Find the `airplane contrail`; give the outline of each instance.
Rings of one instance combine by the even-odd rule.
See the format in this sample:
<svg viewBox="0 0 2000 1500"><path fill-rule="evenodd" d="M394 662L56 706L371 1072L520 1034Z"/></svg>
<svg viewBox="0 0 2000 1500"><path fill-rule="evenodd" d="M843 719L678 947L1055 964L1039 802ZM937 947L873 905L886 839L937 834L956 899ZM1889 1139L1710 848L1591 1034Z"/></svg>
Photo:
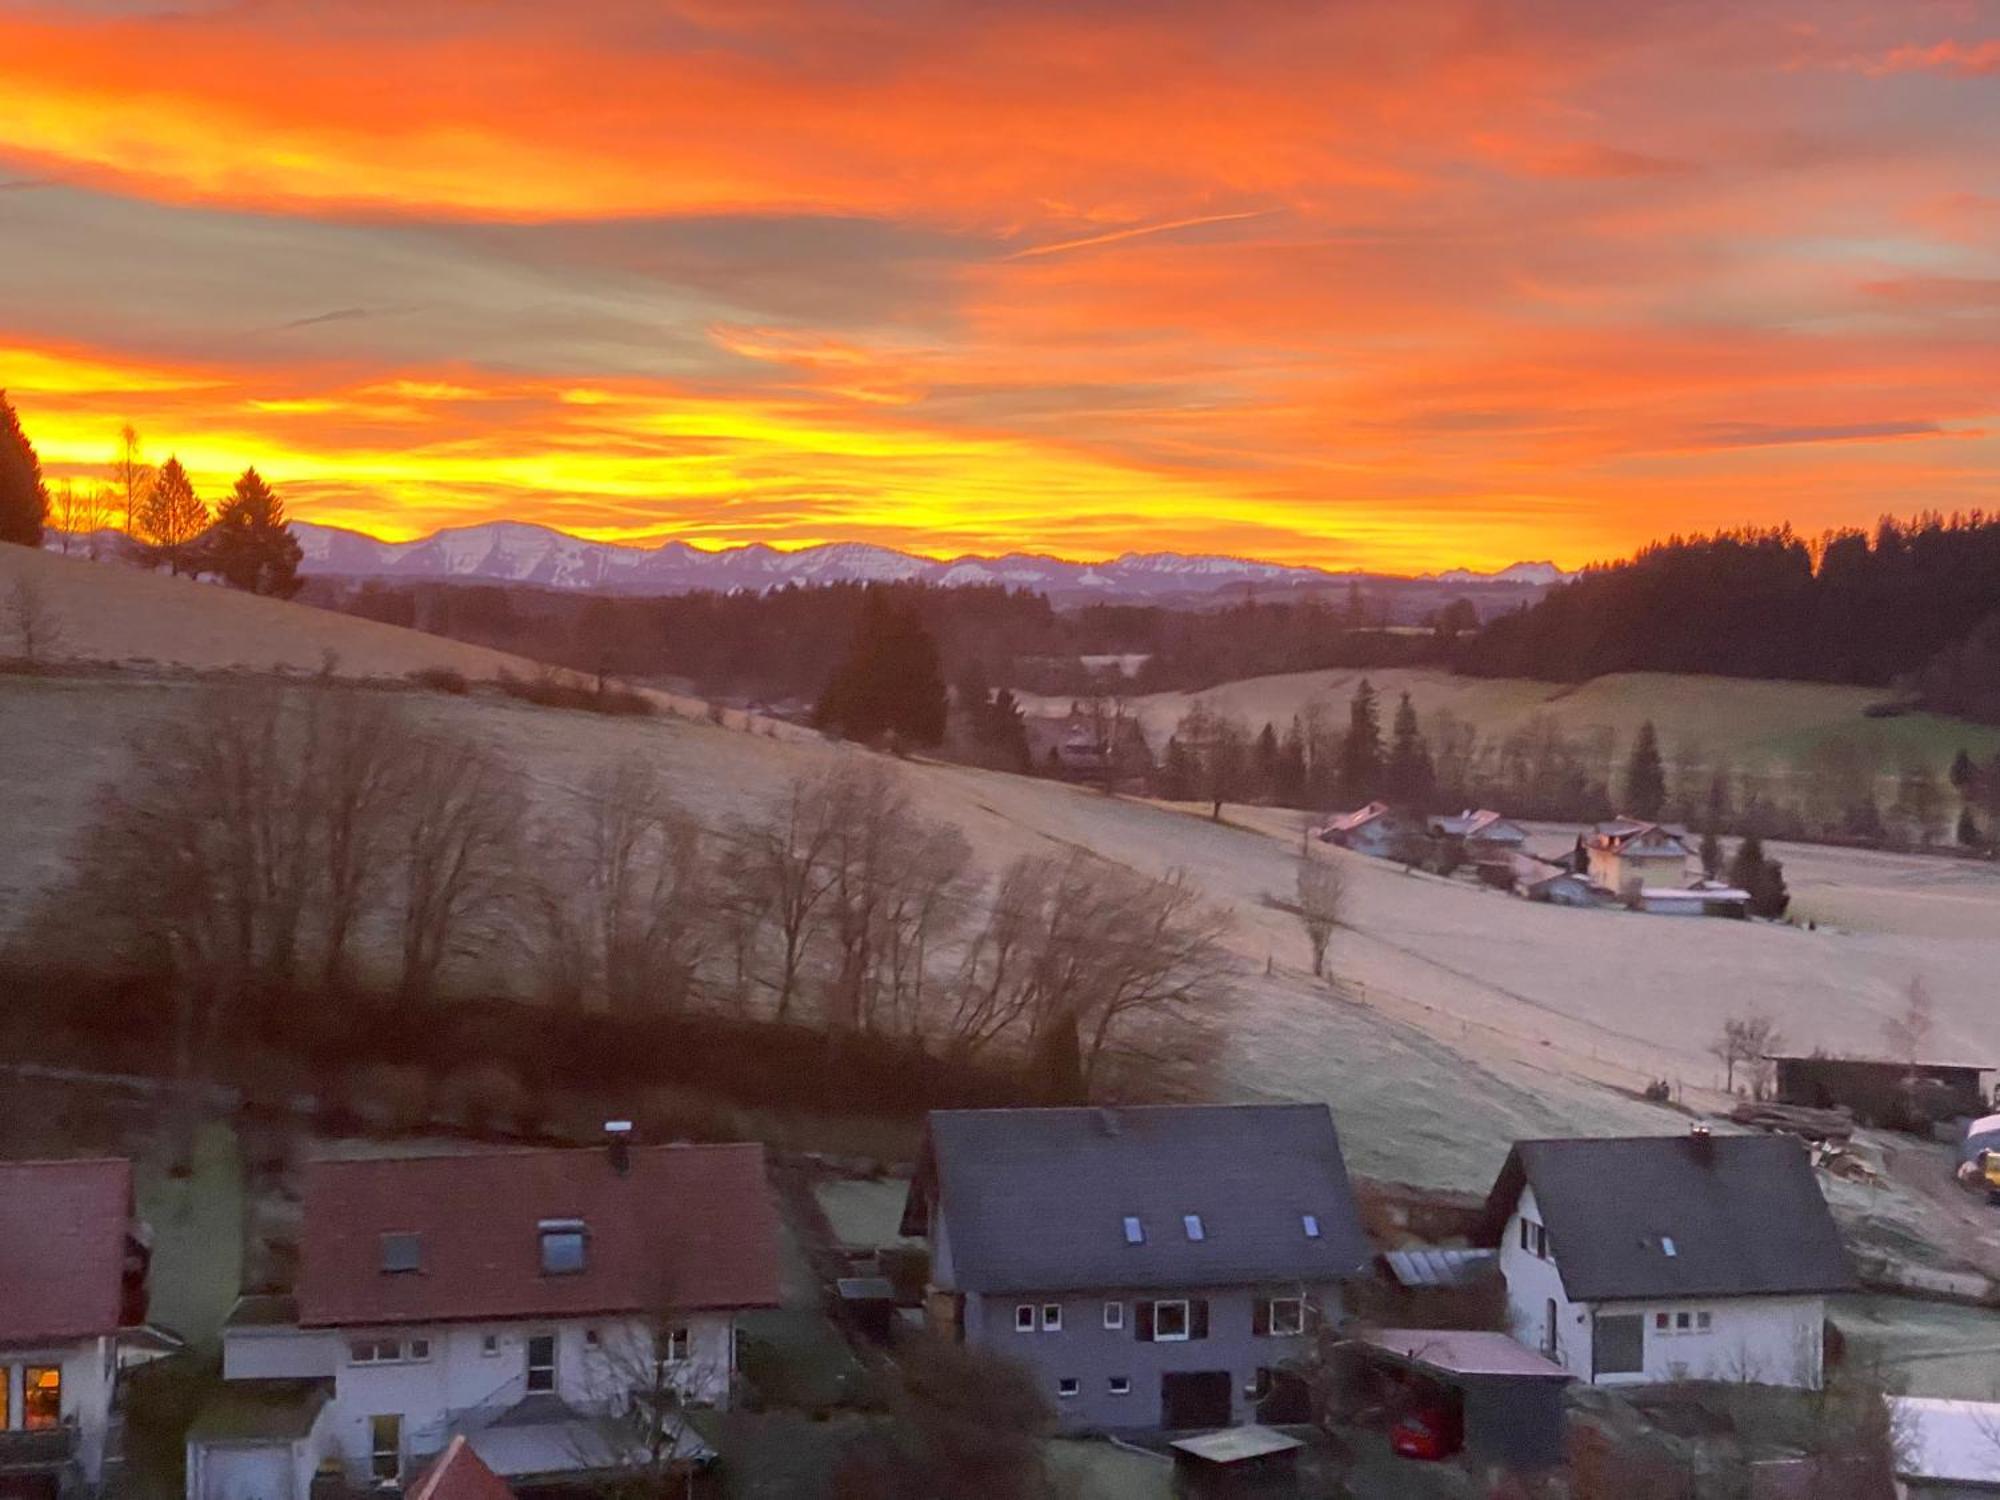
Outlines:
<svg viewBox="0 0 2000 1500"><path fill-rule="evenodd" d="M1036 257L1085 248L1176 230L1218 223L1247 220L1270 215L1279 210L1266 209L1200 216L1107 232L1098 235L1028 248L1003 258L1009 260Z"/></svg>

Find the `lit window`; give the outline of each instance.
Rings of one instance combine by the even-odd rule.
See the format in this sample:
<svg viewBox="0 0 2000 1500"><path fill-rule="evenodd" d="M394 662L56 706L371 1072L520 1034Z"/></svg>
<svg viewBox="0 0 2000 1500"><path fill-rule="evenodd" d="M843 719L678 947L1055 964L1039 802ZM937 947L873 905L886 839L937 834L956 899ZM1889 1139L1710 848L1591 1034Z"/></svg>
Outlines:
<svg viewBox="0 0 2000 1500"><path fill-rule="evenodd" d="M1320 1237L1320 1227L1318 1217L1313 1214L1301 1214L1301 1221L1304 1236L1310 1239L1316 1239Z"/></svg>
<svg viewBox="0 0 2000 1500"><path fill-rule="evenodd" d="M396 1414L371 1416L370 1420L372 1471L377 1479L394 1481L401 1474L401 1416Z"/></svg>
<svg viewBox="0 0 2000 1500"><path fill-rule="evenodd" d="M380 1236L380 1266L384 1274L414 1273L421 1270L421 1237L413 1232L389 1232Z"/></svg>
<svg viewBox="0 0 2000 1500"><path fill-rule="evenodd" d="M530 1393L552 1392L555 1388L556 1360L556 1344L554 1336L549 1334L537 1334L526 1339L525 1368L525 1388Z"/></svg>
<svg viewBox="0 0 2000 1500"><path fill-rule="evenodd" d="M1268 1315L1270 1332L1273 1337L1286 1337L1295 1336L1303 1332L1304 1303L1302 1298L1271 1298Z"/></svg>
<svg viewBox="0 0 2000 1500"><path fill-rule="evenodd" d="M579 1274L585 1270L587 1250L587 1229L581 1220L544 1220L539 1225L542 1273L552 1275Z"/></svg>
<svg viewBox="0 0 2000 1500"><path fill-rule="evenodd" d="M1062 1324L1062 1307L1058 1304L1045 1304L1042 1309L1042 1327L1044 1332L1057 1332L1061 1330Z"/></svg>
<svg viewBox="0 0 2000 1500"><path fill-rule="evenodd" d="M51 1429L61 1425L62 1372L59 1366L27 1366L23 1372L22 1425L27 1430Z"/></svg>
<svg viewBox="0 0 2000 1500"><path fill-rule="evenodd" d="M1205 1228L1200 1214L1188 1214L1183 1216L1184 1229L1189 1242L1202 1242L1205 1238Z"/></svg>
<svg viewBox="0 0 2000 1500"><path fill-rule="evenodd" d="M1128 1395L1131 1390L1131 1382L1129 1377L1121 1376L1114 1376L1108 1378L1108 1390L1111 1395L1118 1396Z"/></svg>
<svg viewBox="0 0 2000 1500"><path fill-rule="evenodd" d="M1144 1242L1144 1232L1142 1223L1138 1216L1124 1216L1123 1221L1123 1229L1125 1242L1130 1245L1136 1245Z"/></svg>
<svg viewBox="0 0 2000 1500"><path fill-rule="evenodd" d="M1015 1327L1017 1332L1026 1332L1033 1331L1035 1327L1035 1310L1033 1305L1027 1304L1017 1305L1015 1316Z"/></svg>
<svg viewBox="0 0 2000 1500"><path fill-rule="evenodd" d="M1124 1304L1120 1301L1109 1301L1103 1305L1103 1327L1108 1330L1118 1330L1124 1327Z"/></svg>
<svg viewBox="0 0 2000 1500"><path fill-rule="evenodd" d="M1060 1398L1074 1398L1080 1393L1080 1381L1075 1378L1063 1378L1058 1380L1058 1393Z"/></svg>
<svg viewBox="0 0 2000 1500"><path fill-rule="evenodd" d="M1189 1337L1189 1305L1186 1300L1158 1302L1154 1304L1154 1341L1186 1341Z"/></svg>

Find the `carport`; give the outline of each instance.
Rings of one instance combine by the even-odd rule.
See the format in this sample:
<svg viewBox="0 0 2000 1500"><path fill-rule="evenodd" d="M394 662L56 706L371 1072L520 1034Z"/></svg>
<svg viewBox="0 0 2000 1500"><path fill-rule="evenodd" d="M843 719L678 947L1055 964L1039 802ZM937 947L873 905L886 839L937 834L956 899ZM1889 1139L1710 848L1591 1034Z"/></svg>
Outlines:
<svg viewBox="0 0 2000 1500"><path fill-rule="evenodd" d="M1463 1330L1395 1329L1363 1334L1358 1342L1363 1358L1431 1384L1461 1419L1465 1456L1522 1470L1552 1467L1562 1462L1564 1431L1563 1386L1572 1378L1567 1371L1500 1332Z"/></svg>

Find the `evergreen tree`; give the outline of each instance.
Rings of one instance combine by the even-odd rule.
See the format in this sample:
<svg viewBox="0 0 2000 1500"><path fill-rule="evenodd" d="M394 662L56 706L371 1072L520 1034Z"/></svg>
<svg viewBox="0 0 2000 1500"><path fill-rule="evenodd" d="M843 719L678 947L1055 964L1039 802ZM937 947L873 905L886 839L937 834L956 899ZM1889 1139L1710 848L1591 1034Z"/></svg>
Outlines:
<svg viewBox="0 0 2000 1500"><path fill-rule="evenodd" d="M1427 812L1435 792L1435 769L1409 694L1405 692L1400 697L1392 728L1391 743L1383 778L1389 801L1417 813Z"/></svg>
<svg viewBox="0 0 2000 1500"><path fill-rule="evenodd" d="M0 542L39 548L42 542L49 501L38 458L4 392L0 390Z"/></svg>
<svg viewBox="0 0 2000 1500"><path fill-rule="evenodd" d="M1303 725L1295 714L1280 747L1272 787L1272 800L1280 806L1297 808L1305 805L1307 781L1307 755Z"/></svg>
<svg viewBox="0 0 2000 1500"><path fill-rule="evenodd" d="M1350 803L1359 804L1375 796L1381 780L1383 757L1377 696L1370 682L1363 677L1351 701L1349 727L1341 745L1339 779L1341 795Z"/></svg>
<svg viewBox="0 0 2000 1500"><path fill-rule="evenodd" d="M1194 800L1200 768L1195 754L1177 734L1169 738L1163 754L1160 776L1160 794L1165 801L1185 802Z"/></svg>
<svg viewBox="0 0 2000 1500"><path fill-rule="evenodd" d="M1956 828L1956 841L1962 847L1968 849L1977 849L1983 847L1984 841L1972 808L1969 804L1961 808Z"/></svg>
<svg viewBox="0 0 2000 1500"><path fill-rule="evenodd" d="M1657 818L1666 800L1666 785L1664 767L1655 726L1650 719L1643 723L1625 771L1623 791L1625 810L1634 816L1645 819Z"/></svg>
<svg viewBox="0 0 2000 1500"><path fill-rule="evenodd" d="M1279 778L1280 744L1272 723L1267 720L1254 743L1254 779L1259 793L1267 798L1271 798Z"/></svg>
<svg viewBox="0 0 2000 1500"><path fill-rule="evenodd" d="M1782 863L1764 855L1761 839L1753 831L1740 841L1730 865L1730 884L1750 894L1749 910L1751 914L1775 919L1783 916L1789 905L1789 893L1784 882Z"/></svg>
<svg viewBox="0 0 2000 1500"><path fill-rule="evenodd" d="M1699 849L1699 857L1705 878L1714 879L1723 867L1723 853L1720 838L1714 826L1709 826L1702 834Z"/></svg>
<svg viewBox="0 0 2000 1500"><path fill-rule="evenodd" d="M984 741L1001 750L1010 765L1021 770L1030 770L1031 757L1025 724L1025 714L1010 689L1002 687L995 693L985 712Z"/></svg>
<svg viewBox="0 0 2000 1500"><path fill-rule="evenodd" d="M196 493L186 471L175 456L164 463L147 494L140 516L140 530L159 558L166 561L175 575L191 569L194 545L209 525L208 510Z"/></svg>
<svg viewBox="0 0 2000 1500"><path fill-rule="evenodd" d="M913 606L896 607L885 590L868 588L849 652L823 691L813 721L850 739L869 743L887 734L900 743L934 746L943 739L947 717L947 698L936 643Z"/></svg>
<svg viewBox="0 0 2000 1500"><path fill-rule="evenodd" d="M1949 780L1953 788L1963 795L1973 790L1979 780L1979 772L1968 751L1961 746L1956 753L1949 769Z"/></svg>
<svg viewBox="0 0 2000 1500"><path fill-rule="evenodd" d="M252 466L239 477L229 498L220 505L207 544L207 564L234 588L285 599L296 593L302 581L296 574L303 554L286 520L283 502ZM594 666L602 674L602 652Z"/></svg>

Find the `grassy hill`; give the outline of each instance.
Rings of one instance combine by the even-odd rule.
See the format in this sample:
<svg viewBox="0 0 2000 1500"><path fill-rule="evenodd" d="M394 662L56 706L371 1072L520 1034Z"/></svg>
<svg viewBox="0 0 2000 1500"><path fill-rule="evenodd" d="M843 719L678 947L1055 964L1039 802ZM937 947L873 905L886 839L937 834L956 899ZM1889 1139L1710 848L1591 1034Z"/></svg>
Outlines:
<svg viewBox="0 0 2000 1500"><path fill-rule="evenodd" d="M1277 905L1292 892L1296 815L1243 812L1236 826L1035 779L915 762L902 770L920 810L960 825L989 874L1020 853L1081 847L1151 875L1182 868L1233 917L1241 999L1230 1019L1218 1090L1229 1097L1329 1099L1358 1171L1457 1186L1481 1186L1515 1136L1680 1128L1680 1119L1631 1095L1649 1077L1677 1078L1698 1095L1719 1072L1706 1050L1723 1017L1762 1007L1800 1044L1871 1048L1915 973L1929 982L1939 1008L1938 1051L1986 1050L1991 975L2000 969L2000 874L1990 868L1912 857L1785 851L1803 909L1841 917L1840 932L1555 910L1342 855L1350 876L1350 922L1332 944L1338 988L1313 982L1297 922ZM132 670L0 678L0 943L62 872L103 784L118 773L130 732L150 717L179 711L197 686L186 674ZM323 650L337 651L343 670L383 674L467 659L470 649L387 627L202 586L45 559L42 573L87 653L115 661L317 670ZM524 770L537 800L574 797L595 768L636 749L658 766L685 807L707 823L757 807L795 778L864 752L818 740L667 716L633 720L541 708L486 692L457 697L403 691L415 712L473 733ZM1627 679L1630 712L1645 713L1644 679ZM1472 684L1495 696L1518 685ZM239 645L249 621L263 639Z"/></svg>
<svg viewBox="0 0 2000 1500"><path fill-rule="evenodd" d="M1347 704L1363 676L1380 692L1387 713L1405 691L1423 719L1446 709L1490 739L1503 737L1538 715L1550 716L1569 734L1608 728L1619 755L1632 744L1642 722L1654 721L1670 764L1728 764L1739 770L1784 777L1805 762L1815 746L1843 737L1875 756L1888 773L1909 760L1923 761L1941 776L1960 747L1983 759L2000 750L2000 729L1924 713L1869 719L1863 711L1887 696L1875 688L1654 673L1615 674L1580 684L1462 677L1435 669L1334 670L1253 678L1220 685L1198 694L1174 692L1138 696L1128 701L1155 745L1162 744L1197 697L1257 728L1270 721L1282 732L1293 716L1318 701L1335 723L1344 723ZM1030 699L1030 711L1061 712L1067 699Z"/></svg>

